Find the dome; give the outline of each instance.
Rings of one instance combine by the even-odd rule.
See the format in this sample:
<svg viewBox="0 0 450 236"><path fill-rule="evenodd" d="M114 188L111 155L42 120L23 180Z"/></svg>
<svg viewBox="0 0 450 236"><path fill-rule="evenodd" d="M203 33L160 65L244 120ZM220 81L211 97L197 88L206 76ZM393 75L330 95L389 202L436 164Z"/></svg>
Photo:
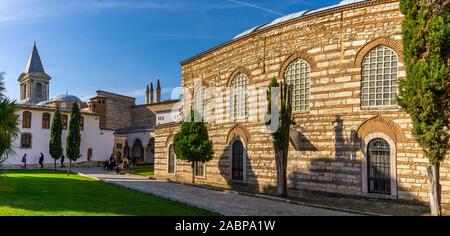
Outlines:
<svg viewBox="0 0 450 236"><path fill-rule="evenodd" d="M258 26L245 31L235 36L233 39L236 39L257 31L271 26L297 18L299 18L303 16L310 15L315 13L324 11L330 9L359 3L373 1L371 0L342 0L340 3L333 5L316 9L303 10L298 12L283 16L278 18L271 22L267 24L260 25Z"/></svg>
<svg viewBox="0 0 450 236"><path fill-rule="evenodd" d="M65 94L61 95L60 95L56 97L51 100L53 102L76 102L81 103L81 100L77 97L73 95Z"/></svg>

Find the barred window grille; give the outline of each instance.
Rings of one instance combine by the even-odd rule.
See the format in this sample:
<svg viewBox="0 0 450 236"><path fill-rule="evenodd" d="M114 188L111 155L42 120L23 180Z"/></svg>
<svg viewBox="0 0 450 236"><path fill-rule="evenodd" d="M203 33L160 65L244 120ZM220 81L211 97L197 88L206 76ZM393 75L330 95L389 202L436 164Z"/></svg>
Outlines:
<svg viewBox="0 0 450 236"><path fill-rule="evenodd" d="M391 48L381 45L373 49L364 57L362 67L362 88L361 97L362 107L372 107L395 106L397 105L396 96L397 98L398 84L398 58L395 52Z"/></svg>
<svg viewBox="0 0 450 236"><path fill-rule="evenodd" d="M386 140L380 138L376 138L369 142L367 150L368 162L368 169L369 193L387 194L391 194L391 188L390 165L390 147Z"/></svg>
<svg viewBox="0 0 450 236"><path fill-rule="evenodd" d="M244 74L240 73L233 80L231 86L232 84L231 97L232 97L231 106L233 117L233 119L244 119L247 117L248 113L248 89L247 91L248 83L248 79Z"/></svg>
<svg viewBox="0 0 450 236"><path fill-rule="evenodd" d="M306 111L310 109L310 90L311 72L309 64L305 61L301 59L297 59L290 64L287 68L285 74L285 80L287 85L292 85L293 88L292 93L292 107L293 111Z"/></svg>
<svg viewBox="0 0 450 236"><path fill-rule="evenodd" d="M32 146L32 135L28 133L24 133L22 134L21 135L21 148L31 148Z"/></svg>

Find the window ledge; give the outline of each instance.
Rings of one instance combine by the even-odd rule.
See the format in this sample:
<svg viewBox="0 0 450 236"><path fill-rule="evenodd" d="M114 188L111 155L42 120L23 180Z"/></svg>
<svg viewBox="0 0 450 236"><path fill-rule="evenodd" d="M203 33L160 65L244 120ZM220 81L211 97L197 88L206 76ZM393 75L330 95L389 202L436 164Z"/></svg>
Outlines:
<svg viewBox="0 0 450 236"><path fill-rule="evenodd" d="M384 107L361 107L361 110L366 111L396 111L400 110L400 107L398 106L388 106Z"/></svg>

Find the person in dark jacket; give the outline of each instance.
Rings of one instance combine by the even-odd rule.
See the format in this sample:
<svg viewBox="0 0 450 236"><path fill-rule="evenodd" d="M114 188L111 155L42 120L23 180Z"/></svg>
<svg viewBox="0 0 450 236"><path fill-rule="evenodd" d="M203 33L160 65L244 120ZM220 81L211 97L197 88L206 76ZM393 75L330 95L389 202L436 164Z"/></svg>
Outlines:
<svg viewBox="0 0 450 236"><path fill-rule="evenodd" d="M65 168L67 166L64 165L65 157L66 156L62 155L60 160L61 162L61 168Z"/></svg>
<svg viewBox="0 0 450 236"><path fill-rule="evenodd" d="M41 168L45 167L43 165L44 160L44 156L42 152L40 154L39 160L39 164L41 167Z"/></svg>
<svg viewBox="0 0 450 236"><path fill-rule="evenodd" d="M22 158L22 162L23 164L21 168L24 169L26 169L27 155L26 153L25 153Z"/></svg>
<svg viewBox="0 0 450 236"><path fill-rule="evenodd" d="M116 162L115 158L113 154L112 153L109 159L109 163L108 170L110 171L114 170L114 169L116 166Z"/></svg>

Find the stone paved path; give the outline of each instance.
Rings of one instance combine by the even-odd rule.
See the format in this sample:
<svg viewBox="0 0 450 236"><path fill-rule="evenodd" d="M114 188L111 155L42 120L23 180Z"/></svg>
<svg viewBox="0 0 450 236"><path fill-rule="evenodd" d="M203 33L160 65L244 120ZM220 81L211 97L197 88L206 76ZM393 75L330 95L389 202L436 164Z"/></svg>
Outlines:
<svg viewBox="0 0 450 236"><path fill-rule="evenodd" d="M101 180L105 182L110 183L175 201L216 212L223 215L232 216L349 216L357 214L321 208L288 203L280 201L248 196L226 191L219 191L181 184L155 180L150 180L144 177L127 175L118 175L113 172L108 172L100 168L91 168L83 169L73 169L73 172L89 177Z"/></svg>

